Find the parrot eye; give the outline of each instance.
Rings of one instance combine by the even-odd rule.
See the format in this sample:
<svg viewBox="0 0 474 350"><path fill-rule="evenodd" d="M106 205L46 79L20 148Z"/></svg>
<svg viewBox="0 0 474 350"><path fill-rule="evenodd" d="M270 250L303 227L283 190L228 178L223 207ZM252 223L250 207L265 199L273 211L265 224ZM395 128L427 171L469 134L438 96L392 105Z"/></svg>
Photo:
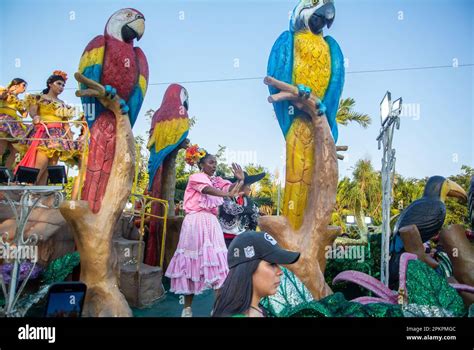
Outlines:
<svg viewBox="0 0 474 350"><path fill-rule="evenodd" d="M319 4L320 0L311 0L312 4L312 6L315 6Z"/></svg>
<svg viewBox="0 0 474 350"><path fill-rule="evenodd" d="M187 90L183 88L181 91L180 96L181 103L186 109L187 110L189 109L188 96Z"/></svg>

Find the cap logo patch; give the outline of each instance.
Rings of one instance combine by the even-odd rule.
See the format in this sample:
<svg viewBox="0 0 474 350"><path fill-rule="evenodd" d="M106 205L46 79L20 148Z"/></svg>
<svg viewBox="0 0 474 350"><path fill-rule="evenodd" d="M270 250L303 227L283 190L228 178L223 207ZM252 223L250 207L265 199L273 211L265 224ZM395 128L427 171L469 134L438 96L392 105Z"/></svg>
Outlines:
<svg viewBox="0 0 474 350"><path fill-rule="evenodd" d="M253 246L249 246L244 248L244 253L246 258L251 258L255 256L255 251Z"/></svg>
<svg viewBox="0 0 474 350"><path fill-rule="evenodd" d="M265 240L266 240L272 244L272 245L276 245L277 243L277 242L272 236L267 233L265 233L264 236Z"/></svg>

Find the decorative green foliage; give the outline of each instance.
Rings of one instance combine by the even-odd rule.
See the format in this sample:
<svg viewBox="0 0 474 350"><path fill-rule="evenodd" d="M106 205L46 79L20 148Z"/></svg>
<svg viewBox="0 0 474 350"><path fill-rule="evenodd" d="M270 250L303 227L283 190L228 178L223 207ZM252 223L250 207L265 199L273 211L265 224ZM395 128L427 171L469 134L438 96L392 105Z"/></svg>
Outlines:
<svg viewBox="0 0 474 350"><path fill-rule="evenodd" d="M328 259L325 271L325 280L334 292L342 292L349 300L361 296L367 296L368 294L366 289L356 285L348 283L340 283L333 286L332 283L333 279L341 272L349 270L359 271L370 275L378 279L380 275L381 238L381 234L372 234L368 236L370 247L370 250L368 245L364 246L364 261L360 262L355 259Z"/></svg>
<svg viewBox="0 0 474 350"><path fill-rule="evenodd" d="M373 304L365 305L347 301L342 293L336 293L318 301L312 301L303 303L294 307L288 307L281 312L278 316L281 317L404 317L400 305L384 304Z"/></svg>
<svg viewBox="0 0 474 350"><path fill-rule="evenodd" d="M65 279L80 262L79 252L78 251L65 255L51 262L43 273L41 281L42 285L54 283L64 281Z"/></svg>
<svg viewBox="0 0 474 350"><path fill-rule="evenodd" d="M468 316L469 317L474 317L474 304L473 304L469 307Z"/></svg>
<svg viewBox="0 0 474 350"><path fill-rule="evenodd" d="M453 313L448 310L439 307L426 305L410 304L403 307L403 313L405 317L453 317Z"/></svg>
<svg viewBox="0 0 474 350"><path fill-rule="evenodd" d="M35 293L23 294L16 305L16 309L18 316L23 316L27 315L27 312L43 312L39 305L47 294L51 284L64 281L66 278L79 263L80 259L78 252L74 252L58 258L51 262L43 273L41 279L41 284L39 288ZM34 304L38 310L34 311ZM0 303L4 305L4 299Z"/></svg>
<svg viewBox="0 0 474 350"><path fill-rule="evenodd" d="M456 316L461 316L465 314L465 310L463 301L456 290L450 286L446 279L438 274L426 264L417 260L413 260L408 263L406 289L407 287L408 304L414 304L428 306L433 306L447 311Z"/></svg>
<svg viewBox="0 0 474 350"><path fill-rule="evenodd" d="M374 304L364 305L357 303L347 301L342 293L338 292L319 301L314 301L309 291L295 275L287 269L283 268L283 275L281 279L280 287L275 295L264 299L260 304L265 308L269 315L276 317L379 317L403 317L401 308L397 305L383 304Z"/></svg>
<svg viewBox="0 0 474 350"><path fill-rule="evenodd" d="M282 267L283 273L281 279L281 283L277 292L274 296L268 297L261 302L262 306L266 309L269 314L277 316L285 309L289 307L293 307L303 303L306 303L313 300L311 293L297 277L287 269Z"/></svg>

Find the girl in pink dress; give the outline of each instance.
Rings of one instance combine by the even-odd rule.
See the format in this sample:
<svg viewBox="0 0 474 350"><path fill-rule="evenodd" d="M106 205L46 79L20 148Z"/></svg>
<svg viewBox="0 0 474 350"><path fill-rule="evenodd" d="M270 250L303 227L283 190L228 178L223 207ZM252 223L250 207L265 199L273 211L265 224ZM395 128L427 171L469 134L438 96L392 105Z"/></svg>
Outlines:
<svg viewBox="0 0 474 350"><path fill-rule="evenodd" d="M184 208L185 214L176 251L169 265L165 275L171 279L171 292L185 295L185 302L182 317L192 317L191 305L194 295L200 294L205 290L211 288L218 290L222 285L228 274L227 251L221 227L217 219L218 208L223 202L223 197L232 197L237 195L243 183L244 174L240 166L236 164L231 164L235 176L238 181L233 184L228 181L214 175L217 164L216 157L193 145L196 151L193 157L186 157L191 166L197 163L201 172L191 175L184 195Z"/></svg>

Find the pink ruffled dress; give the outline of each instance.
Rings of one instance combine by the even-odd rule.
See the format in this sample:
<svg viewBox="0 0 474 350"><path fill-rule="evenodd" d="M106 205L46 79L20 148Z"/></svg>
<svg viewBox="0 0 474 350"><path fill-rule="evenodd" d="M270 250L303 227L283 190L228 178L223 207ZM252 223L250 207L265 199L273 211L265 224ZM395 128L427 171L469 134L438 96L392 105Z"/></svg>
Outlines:
<svg viewBox="0 0 474 350"><path fill-rule="evenodd" d="M168 267L165 275L171 279L171 292L187 295L192 294L200 294L207 289L219 289L228 275L227 251L221 227L217 219L218 208L223 202L223 198L204 194L201 192L205 187L210 186L227 192L232 183L219 177L210 177L203 173L197 173L190 176L184 196L184 209L186 214L182 226L177 249Z"/></svg>

